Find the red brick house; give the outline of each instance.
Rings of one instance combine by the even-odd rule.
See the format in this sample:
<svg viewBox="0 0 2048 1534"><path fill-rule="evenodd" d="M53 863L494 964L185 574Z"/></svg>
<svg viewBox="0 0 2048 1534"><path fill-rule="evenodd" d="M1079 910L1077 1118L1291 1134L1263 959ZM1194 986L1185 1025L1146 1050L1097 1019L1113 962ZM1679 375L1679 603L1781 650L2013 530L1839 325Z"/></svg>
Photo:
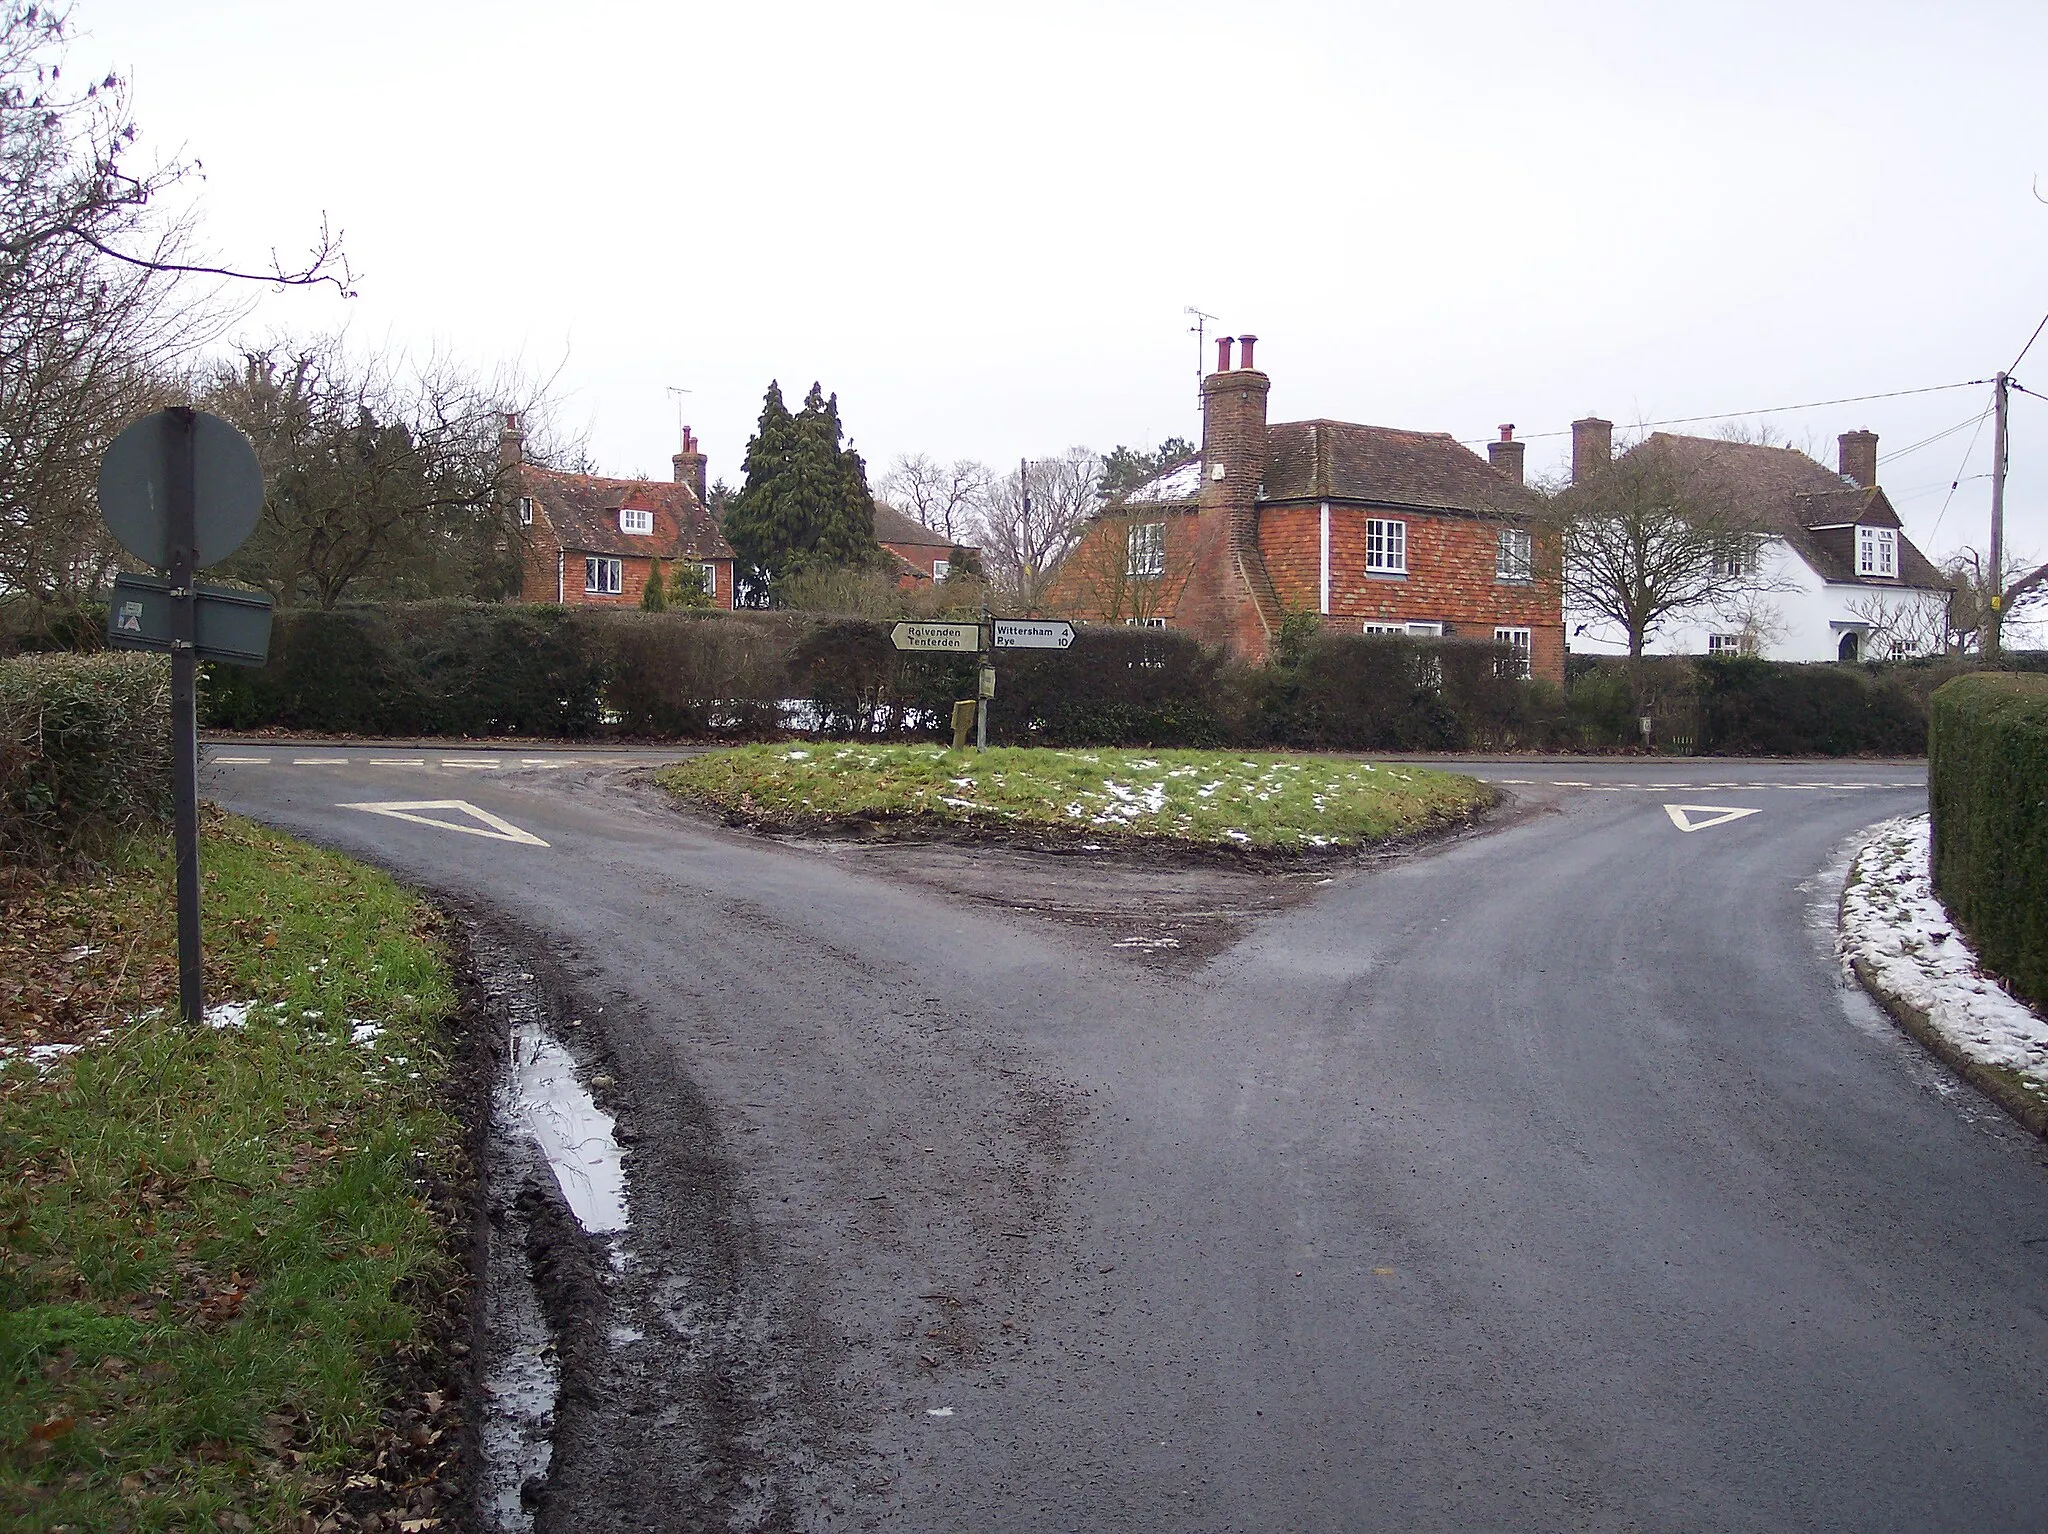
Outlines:
<svg viewBox="0 0 2048 1534"><path fill-rule="evenodd" d="M670 482L621 479L561 472L525 463L518 417L508 414L500 434L500 458L514 494L527 551L520 599L530 602L619 607L638 606L656 560L670 583L697 574L717 607L734 606L733 554L705 503L705 457L686 428L683 449L673 457L674 479Z"/></svg>
<svg viewBox="0 0 2048 1534"><path fill-rule="evenodd" d="M900 584L919 585L948 578L955 555L970 546L959 544L879 499L874 502L874 534L877 542L900 562Z"/></svg>
<svg viewBox="0 0 2048 1534"><path fill-rule="evenodd" d="M1326 420L1267 424L1268 376L1252 367L1255 337L1246 336L1238 366L1231 366L1232 337L1219 340L1219 367L1204 382L1202 451L1104 510L1053 579L1045 605L1075 617L1180 628L1254 658L1264 658L1285 614L1315 612L1328 626L1358 632L1477 638L1508 644L1524 657L1529 674L1562 683L1565 653L1561 585L1539 537L1537 498L1523 484L1523 448L1507 426L1484 460L1449 436Z"/></svg>

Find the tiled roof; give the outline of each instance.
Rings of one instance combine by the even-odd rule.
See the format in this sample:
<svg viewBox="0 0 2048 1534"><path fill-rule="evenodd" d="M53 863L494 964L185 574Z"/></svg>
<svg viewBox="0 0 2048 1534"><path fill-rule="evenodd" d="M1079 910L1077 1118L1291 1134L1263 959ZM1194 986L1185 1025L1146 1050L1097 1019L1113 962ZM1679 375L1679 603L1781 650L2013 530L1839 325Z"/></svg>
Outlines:
<svg viewBox="0 0 2048 1534"><path fill-rule="evenodd" d="M874 534L877 542L884 544L946 549L961 545L903 513L884 501L877 499L874 504Z"/></svg>
<svg viewBox="0 0 2048 1534"><path fill-rule="evenodd" d="M1272 424L1268 429L1269 455L1260 501L1334 500L1422 510L1450 510L1491 517L1521 518L1535 514L1540 505L1533 493L1495 470L1489 462L1444 433L1426 433L1326 420Z"/></svg>
<svg viewBox="0 0 2048 1534"><path fill-rule="evenodd" d="M525 464L520 469L521 493L534 497L564 551L693 560L731 560L734 554L716 524L689 486L678 482L617 479L560 472ZM619 513L623 507L653 512L653 532L646 536L621 531Z"/></svg>
<svg viewBox="0 0 2048 1534"><path fill-rule="evenodd" d="M1797 450L1657 432L1646 440L1696 471L1709 475L1729 494L1761 516L1772 533L1788 543L1821 578L1829 583L1947 589L1950 584L1908 538L1881 487L1858 487ZM1853 524L1899 528L1899 577L1895 580L1861 577L1856 573Z"/></svg>

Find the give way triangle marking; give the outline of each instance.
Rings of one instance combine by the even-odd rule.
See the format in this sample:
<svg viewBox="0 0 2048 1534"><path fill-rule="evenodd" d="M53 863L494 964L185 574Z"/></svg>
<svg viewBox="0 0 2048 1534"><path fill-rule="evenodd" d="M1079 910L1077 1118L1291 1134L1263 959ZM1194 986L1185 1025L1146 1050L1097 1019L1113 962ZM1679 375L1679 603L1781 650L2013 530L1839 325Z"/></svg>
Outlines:
<svg viewBox="0 0 2048 1534"><path fill-rule="evenodd" d="M1682 832L1692 832L1725 824L1759 813L1760 809L1735 807L1665 804L1664 808L1672 823Z"/></svg>
<svg viewBox="0 0 2048 1534"><path fill-rule="evenodd" d="M336 807L383 815L421 825L530 846L547 847L547 842L480 807L463 800L436 800L345 803ZM430 811L470 816L482 824L466 823L425 813Z"/></svg>

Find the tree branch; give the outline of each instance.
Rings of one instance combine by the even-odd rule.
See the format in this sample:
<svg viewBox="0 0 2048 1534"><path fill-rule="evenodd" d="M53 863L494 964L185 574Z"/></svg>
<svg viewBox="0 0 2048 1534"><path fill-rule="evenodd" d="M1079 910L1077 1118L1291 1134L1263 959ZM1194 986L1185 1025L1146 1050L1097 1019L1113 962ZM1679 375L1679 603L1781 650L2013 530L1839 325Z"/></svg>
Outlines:
<svg viewBox="0 0 2048 1534"><path fill-rule="evenodd" d="M269 283L279 287L333 285L344 299L358 296L352 284L357 281L337 240L330 235L323 219L321 238L308 265L296 272L286 272L272 253L273 270L268 274L238 271L230 268L198 264L173 263L133 255L108 245L74 222L54 232L66 233L103 255L140 269L171 274L209 275L233 280ZM327 269L338 261L339 273Z"/></svg>

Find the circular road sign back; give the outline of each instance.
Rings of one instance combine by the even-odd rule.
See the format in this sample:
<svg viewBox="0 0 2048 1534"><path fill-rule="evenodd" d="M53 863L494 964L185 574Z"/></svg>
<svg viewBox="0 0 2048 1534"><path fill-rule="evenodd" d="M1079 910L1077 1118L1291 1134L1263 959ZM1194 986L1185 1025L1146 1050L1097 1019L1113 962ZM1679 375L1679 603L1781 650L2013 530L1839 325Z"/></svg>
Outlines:
<svg viewBox="0 0 2048 1534"><path fill-rule="evenodd" d="M115 439L102 460L98 477L98 496L104 522L120 544L137 559L158 570L169 569L168 504L170 442L176 426L170 411L159 411L136 420ZM196 568L214 565L238 549L256 527L265 494L262 473L252 444L237 428L215 415L194 411Z"/></svg>

